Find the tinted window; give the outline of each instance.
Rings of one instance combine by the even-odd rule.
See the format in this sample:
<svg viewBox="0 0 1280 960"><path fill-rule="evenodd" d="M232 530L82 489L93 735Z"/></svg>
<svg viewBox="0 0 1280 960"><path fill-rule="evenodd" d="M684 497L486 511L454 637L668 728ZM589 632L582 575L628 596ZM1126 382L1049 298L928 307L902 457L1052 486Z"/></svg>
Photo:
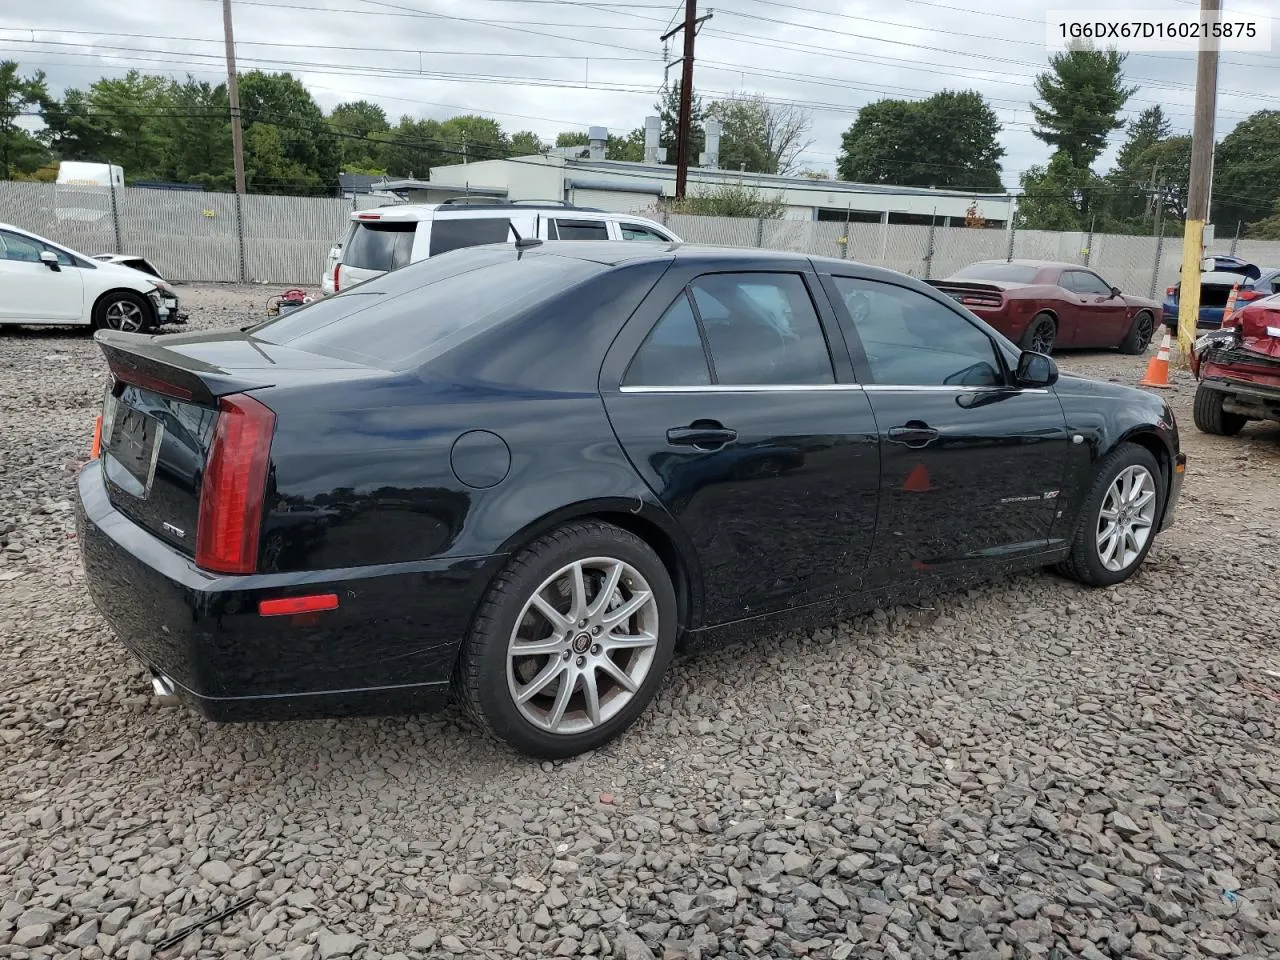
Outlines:
<svg viewBox="0 0 1280 960"><path fill-rule="evenodd" d="M395 370L410 369L475 335L563 293L608 269L597 263L549 256L518 259L510 249L479 248L423 261L397 273L389 273L336 296L329 297L251 329L252 335L267 342Z"/></svg>
<svg viewBox="0 0 1280 960"><path fill-rule="evenodd" d="M457 249L491 243L502 243L508 240L510 232L510 220L505 218L487 219L437 219L431 224L429 256L434 256Z"/></svg>
<svg viewBox="0 0 1280 960"><path fill-rule="evenodd" d="M647 227L635 224L620 223L619 226L623 240L634 240L668 242L668 238Z"/></svg>
<svg viewBox="0 0 1280 960"><path fill-rule="evenodd" d="M874 384L909 385L958 385L973 386L1002 385L1005 381L991 338L956 312L920 293L890 284L836 276L833 280L854 322L854 326L866 354Z"/></svg>
<svg viewBox="0 0 1280 960"><path fill-rule="evenodd" d="M382 271L389 271L401 268L409 264L417 222L382 223L376 222L358 222L345 249L343 259L344 265L354 268Z"/></svg>
<svg viewBox="0 0 1280 960"><path fill-rule="evenodd" d="M1063 276L1070 284L1069 288L1078 293L1090 295L1110 296L1110 287L1094 274L1082 271L1071 271Z"/></svg>
<svg viewBox="0 0 1280 960"><path fill-rule="evenodd" d="M556 219L555 223L557 228L557 238L561 240L608 240L607 224L603 221L591 221Z"/></svg>
<svg viewBox="0 0 1280 960"><path fill-rule="evenodd" d="M711 379L702 341L686 294L682 292L648 336L633 360L624 379L626 386L694 386L711 384Z"/></svg>
<svg viewBox="0 0 1280 960"><path fill-rule="evenodd" d="M5 231L0 231L0 256L7 260L26 262L40 262L41 244L33 240L23 236Z"/></svg>
<svg viewBox="0 0 1280 960"><path fill-rule="evenodd" d="M1034 282L1038 269L1037 267L1008 263L993 263L979 262L965 267L953 274L955 278L1026 283Z"/></svg>
<svg viewBox="0 0 1280 960"><path fill-rule="evenodd" d="M834 376L823 332L804 283L798 274L720 274L701 276L690 285L710 350L716 383L730 385L796 385L834 383Z"/></svg>

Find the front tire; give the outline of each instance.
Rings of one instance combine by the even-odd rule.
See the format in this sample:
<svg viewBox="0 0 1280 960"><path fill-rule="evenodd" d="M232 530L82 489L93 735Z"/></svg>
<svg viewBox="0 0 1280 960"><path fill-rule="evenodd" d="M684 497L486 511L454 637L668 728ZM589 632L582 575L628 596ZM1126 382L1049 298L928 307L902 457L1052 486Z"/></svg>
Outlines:
<svg viewBox="0 0 1280 960"><path fill-rule="evenodd" d="M1066 576L1091 586L1108 586L1125 581L1138 569L1152 546L1163 509L1164 487L1160 468L1151 452L1137 444L1125 443L1103 461L1084 505L1069 557L1059 568Z"/></svg>
<svg viewBox="0 0 1280 960"><path fill-rule="evenodd" d="M1136 355L1144 353L1150 344L1154 333L1155 325L1154 317L1148 311L1141 311L1135 317L1129 332L1119 346L1120 353L1131 355Z"/></svg>
<svg viewBox="0 0 1280 960"><path fill-rule="evenodd" d="M93 329L106 329L124 332L147 332L154 324L154 312L149 302L138 294L125 290L115 290L104 294L95 304L92 317Z"/></svg>
<svg viewBox="0 0 1280 960"><path fill-rule="evenodd" d="M489 588L461 652L454 680L456 696L482 728L526 755L544 758L568 757L605 744L632 724L656 693L675 648L677 605L671 578L661 560L645 542L630 532L596 520L569 524L535 541L515 555Z"/></svg>
<svg viewBox="0 0 1280 960"><path fill-rule="evenodd" d="M1052 316L1047 313L1039 313L1032 320L1022 337L1019 344L1022 349L1046 355L1052 354L1056 341L1056 324Z"/></svg>
<svg viewBox="0 0 1280 960"><path fill-rule="evenodd" d="M1193 408L1193 420L1198 429L1208 434L1222 436L1234 436L1240 432L1248 421L1245 416L1225 411L1223 407L1225 398L1223 392L1207 388L1202 384L1197 387Z"/></svg>

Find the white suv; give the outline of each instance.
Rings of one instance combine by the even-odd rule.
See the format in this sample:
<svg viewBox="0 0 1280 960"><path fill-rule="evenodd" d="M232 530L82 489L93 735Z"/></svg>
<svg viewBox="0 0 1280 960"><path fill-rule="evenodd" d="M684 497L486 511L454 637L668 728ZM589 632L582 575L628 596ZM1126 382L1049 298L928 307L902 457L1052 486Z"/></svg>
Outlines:
<svg viewBox="0 0 1280 960"><path fill-rule="evenodd" d="M639 217L550 203L448 203L440 204L402 204L352 213L352 225L345 240L333 247L321 287L328 295L384 273L454 249L489 243L514 242L519 236L547 240L647 241L664 243L681 242L678 237L659 223Z"/></svg>

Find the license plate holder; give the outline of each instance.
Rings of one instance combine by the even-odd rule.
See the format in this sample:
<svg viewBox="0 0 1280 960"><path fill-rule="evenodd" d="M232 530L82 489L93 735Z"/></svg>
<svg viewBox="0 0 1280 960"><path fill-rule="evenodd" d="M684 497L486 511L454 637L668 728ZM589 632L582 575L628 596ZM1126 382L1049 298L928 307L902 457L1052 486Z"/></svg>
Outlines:
<svg viewBox="0 0 1280 960"><path fill-rule="evenodd" d="M115 412L109 437L103 437L103 447L142 488L144 497L149 494L154 478L160 450L163 442L165 429L162 422L135 408L121 404Z"/></svg>

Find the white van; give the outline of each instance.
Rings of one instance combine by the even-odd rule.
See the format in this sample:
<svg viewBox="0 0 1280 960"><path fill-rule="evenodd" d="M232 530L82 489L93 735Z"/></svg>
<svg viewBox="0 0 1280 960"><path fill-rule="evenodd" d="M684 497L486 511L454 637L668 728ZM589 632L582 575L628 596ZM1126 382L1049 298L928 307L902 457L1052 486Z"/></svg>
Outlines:
<svg viewBox="0 0 1280 960"><path fill-rule="evenodd" d="M579 240L680 242L680 238L659 223L636 216L575 207L556 203L466 203L447 201L442 204L404 204L353 212L347 238L330 251L330 262L321 283L325 293L333 293L403 266L458 248L535 237L545 240Z"/></svg>

